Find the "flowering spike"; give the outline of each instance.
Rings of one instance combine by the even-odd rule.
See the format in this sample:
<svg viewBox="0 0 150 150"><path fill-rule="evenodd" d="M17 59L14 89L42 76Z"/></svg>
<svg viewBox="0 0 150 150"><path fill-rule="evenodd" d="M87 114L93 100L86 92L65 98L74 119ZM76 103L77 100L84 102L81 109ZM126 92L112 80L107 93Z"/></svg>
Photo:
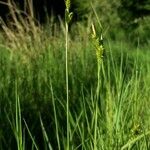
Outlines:
<svg viewBox="0 0 150 150"><path fill-rule="evenodd" d="M97 37L94 25L92 23L92 34L93 44L96 50L96 54L98 63L102 60L104 51L103 42L103 38L101 33L101 37L99 37L101 38Z"/></svg>
<svg viewBox="0 0 150 150"><path fill-rule="evenodd" d="M65 0L66 10L69 12L71 4L70 0Z"/></svg>
<svg viewBox="0 0 150 150"><path fill-rule="evenodd" d="M70 12L71 1L69 0L65 0L65 7L66 5L65 14L65 19L68 24L72 19L73 14L74 13Z"/></svg>

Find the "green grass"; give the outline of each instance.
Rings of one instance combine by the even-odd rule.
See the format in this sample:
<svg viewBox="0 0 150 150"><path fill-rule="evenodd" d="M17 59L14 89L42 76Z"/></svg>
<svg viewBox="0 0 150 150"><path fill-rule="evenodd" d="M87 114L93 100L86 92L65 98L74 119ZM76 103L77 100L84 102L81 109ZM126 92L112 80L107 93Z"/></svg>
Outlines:
<svg viewBox="0 0 150 150"><path fill-rule="evenodd" d="M149 117L150 93L150 75L149 45L141 46L139 45L136 47L125 41L119 41L105 40L104 45L105 49L103 61L97 75L97 60L96 52L89 34L89 28L84 28L80 27L74 34L72 39L72 35L68 35L69 40L67 64L68 62L68 96L69 102L67 105L66 96L66 61L64 33L62 32L51 37L43 31L36 35L36 39L32 39L32 35L29 35L30 38L21 38L14 31L15 41L6 38L5 40L1 36L0 53L0 149L25 149L66 150L69 143L70 150L118 150L122 149L147 150L150 148L150 121ZM68 116L69 126L69 140L68 137L66 119ZM2 40L7 42L2 44ZM99 85L98 92L96 86ZM65 108L68 104L69 109ZM97 80L97 76L100 78ZM97 91L99 96L97 97Z"/></svg>

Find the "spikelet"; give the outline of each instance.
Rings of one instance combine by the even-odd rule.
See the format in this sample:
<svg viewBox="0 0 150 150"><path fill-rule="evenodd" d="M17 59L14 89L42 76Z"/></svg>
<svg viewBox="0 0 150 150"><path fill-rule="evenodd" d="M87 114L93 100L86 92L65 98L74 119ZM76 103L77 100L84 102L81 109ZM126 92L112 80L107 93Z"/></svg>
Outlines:
<svg viewBox="0 0 150 150"><path fill-rule="evenodd" d="M70 12L71 2L70 0L65 0L65 7L66 5L65 13L65 17L66 23L70 24L68 23L72 20L73 14L74 13Z"/></svg>
<svg viewBox="0 0 150 150"><path fill-rule="evenodd" d="M96 55L98 64L101 60L102 60L104 51L103 42L102 44L103 40L102 36L101 34L101 39L98 37L97 37L94 25L92 23L92 37L94 46L96 50Z"/></svg>
<svg viewBox="0 0 150 150"><path fill-rule="evenodd" d="M65 0L66 10L69 12L71 4L70 0Z"/></svg>

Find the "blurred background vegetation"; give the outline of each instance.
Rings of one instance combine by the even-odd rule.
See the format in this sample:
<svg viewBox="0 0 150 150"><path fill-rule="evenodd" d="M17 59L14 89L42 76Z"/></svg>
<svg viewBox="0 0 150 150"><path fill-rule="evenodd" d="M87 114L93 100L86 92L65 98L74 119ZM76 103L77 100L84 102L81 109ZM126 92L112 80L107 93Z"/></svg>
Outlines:
<svg viewBox="0 0 150 150"><path fill-rule="evenodd" d="M149 26L150 16L150 1L148 0L141 0L143 1L137 0L72 0L71 11L75 12L74 13L73 21L71 22L75 22L73 24L77 23L78 21L86 23L91 19L89 18L96 18L93 9L95 10L103 26L104 30L107 34L109 34L112 39L118 37L120 40L120 36L124 36L121 38L129 39L129 42L132 38L132 42L137 44L138 40L142 43L149 43L149 38L148 38L150 30ZM54 15L54 17L57 21L59 14L63 19L65 6L64 4L64 0L55 0L50 1L46 0L45 1L39 0L33 0L33 6L35 15L39 21L43 21L46 22L50 16L49 15ZM10 14L6 8L6 5L0 4L0 14L4 19L4 16L9 16ZM19 0L14 0L16 1L18 7L20 3L21 10L22 9L24 9L27 2L23 4L23 1ZM8 1L2 0L2 2L6 2ZM10 21L9 19L8 22ZM119 28L119 33L118 31Z"/></svg>
<svg viewBox="0 0 150 150"><path fill-rule="evenodd" d="M150 20L150 1L148 0L141 0L143 1L137 0L93 0L89 1L83 0L85 1L74 0L73 2L77 5L76 9L78 14L80 11L79 16L83 16L86 18L93 17L94 15L91 5L92 5L101 21L106 31L111 37L115 39L116 37L121 38L120 36L124 36L125 39L129 39L129 42L132 38L132 42L137 44L138 40L139 41L144 44L148 42L149 44L149 40L150 26L149 28Z"/></svg>

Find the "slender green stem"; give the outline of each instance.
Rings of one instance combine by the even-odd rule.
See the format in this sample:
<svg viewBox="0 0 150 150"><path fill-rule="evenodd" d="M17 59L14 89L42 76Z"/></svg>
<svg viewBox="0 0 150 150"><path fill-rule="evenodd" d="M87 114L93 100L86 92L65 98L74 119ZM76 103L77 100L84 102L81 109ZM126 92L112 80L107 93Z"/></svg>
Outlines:
<svg viewBox="0 0 150 150"><path fill-rule="evenodd" d="M95 116L95 121L94 134L94 150L97 150L97 126L98 112L97 113L98 109L97 102L95 107L96 111L95 109L95 114L94 118Z"/></svg>
<svg viewBox="0 0 150 150"><path fill-rule="evenodd" d="M70 130L69 119L69 96L68 81L68 24L66 21L65 25L66 31L66 95L67 105L66 103L67 115L66 113L67 117L67 150L69 150L70 149L69 140L70 139L69 134Z"/></svg>
<svg viewBox="0 0 150 150"><path fill-rule="evenodd" d="M97 68L98 66L97 71L97 92L96 90L97 94L96 92L97 96L97 101L99 99L100 93L100 71L101 67L100 64L100 60L98 60Z"/></svg>
<svg viewBox="0 0 150 150"><path fill-rule="evenodd" d="M97 84L96 95L95 110L95 120L94 135L94 150L97 150L97 126L98 112L98 102L100 94L100 67L101 69L100 64L100 60L98 60L97 68L98 66L97 75Z"/></svg>

